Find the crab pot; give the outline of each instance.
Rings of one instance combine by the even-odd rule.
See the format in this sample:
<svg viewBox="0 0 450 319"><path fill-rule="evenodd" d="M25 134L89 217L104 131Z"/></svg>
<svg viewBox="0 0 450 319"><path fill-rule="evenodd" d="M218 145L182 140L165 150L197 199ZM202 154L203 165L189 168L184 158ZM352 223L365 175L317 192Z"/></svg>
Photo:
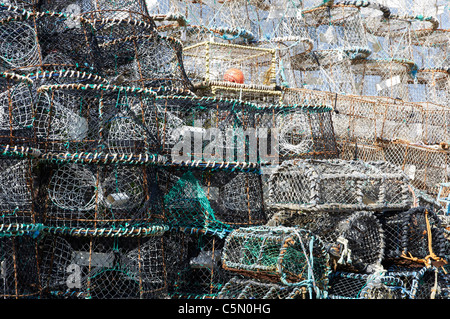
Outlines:
<svg viewBox="0 0 450 319"><path fill-rule="evenodd" d="M166 273L163 257L162 232L151 236L143 236L136 233L132 234L123 234L116 236L101 235L91 236L49 233L40 241L40 273L44 295L50 298L130 299L156 299L166 297L167 288Z"/></svg>
<svg viewBox="0 0 450 319"><path fill-rule="evenodd" d="M103 66L103 73L114 83L126 86L133 86L143 88L160 88L158 87L191 89L192 86L185 72L185 68L184 58L182 54L182 44L177 39L166 37L154 33L152 34L134 35L108 41L100 44L100 48L105 59Z"/></svg>
<svg viewBox="0 0 450 319"><path fill-rule="evenodd" d="M164 217L166 222L176 228L199 230L203 232L216 234L223 237L233 229L245 226L260 225L266 223L266 217L264 209L262 194L262 182L258 172L241 170L237 167L225 169L206 167L180 167L175 166L168 168L160 169L158 173L159 185L164 195Z"/></svg>
<svg viewBox="0 0 450 319"><path fill-rule="evenodd" d="M407 299L403 281L397 277L386 275L381 275L377 276L347 272L334 272L330 274L330 287L328 293L328 298L331 299Z"/></svg>
<svg viewBox="0 0 450 319"><path fill-rule="evenodd" d="M307 212L339 212L363 210L374 211L408 209L412 202L408 187L409 180L401 170L387 162L377 162L347 161L338 159L332 160L307 160L285 161L273 170L268 180L268 192L265 201L268 208L275 210L281 209L296 210Z"/></svg>
<svg viewBox="0 0 450 319"><path fill-rule="evenodd" d="M278 226L259 226L236 229L226 237L225 244L222 255L223 269L250 277L297 287L305 286L317 297L326 290L329 270L329 256L320 238L301 228Z"/></svg>
<svg viewBox="0 0 450 319"><path fill-rule="evenodd" d="M0 155L0 224L5 225L12 225L31 224L38 223L40 219L36 210L34 197L36 193L36 184L34 180L34 160L25 157L19 158L20 153L16 152L14 156L4 155ZM6 151L9 150L7 146Z"/></svg>
<svg viewBox="0 0 450 319"><path fill-rule="evenodd" d="M438 216L433 211L429 211L423 207L414 207L409 210L401 212L386 213L380 214L380 220L385 233L386 248L385 249L385 263L412 265L411 266L424 264L429 266L435 263L445 262L446 252L446 239L444 233L444 229Z"/></svg>
<svg viewBox="0 0 450 319"><path fill-rule="evenodd" d="M309 295L306 287L299 287L279 285L273 283L250 279L245 278L233 277L226 283L217 295L216 299L309 299Z"/></svg>
<svg viewBox="0 0 450 319"><path fill-rule="evenodd" d="M37 245L37 239L34 237L35 231L21 231L17 232L3 231L3 226L0 232L0 282L2 289L0 289L0 298L5 299L30 299L39 298L41 292L41 288L39 280L39 269ZM28 227L29 230L33 227Z"/></svg>
<svg viewBox="0 0 450 319"><path fill-rule="evenodd" d="M43 222L48 228L82 229L93 231L99 228L111 229L133 227L142 227L158 219L161 214L161 198L157 185L156 172L150 166L138 165L103 164L84 164L67 161L56 163L50 161L41 163L40 178L41 201L39 205L43 215Z"/></svg>
<svg viewBox="0 0 450 319"><path fill-rule="evenodd" d="M225 239L200 232L184 231L171 231L165 233L164 238L165 260L168 272L168 287L169 294L172 299L184 299L215 298L224 285L230 278L229 274L221 268L221 256Z"/></svg>
<svg viewBox="0 0 450 319"><path fill-rule="evenodd" d="M25 74L38 71L68 69L94 73L100 71L101 61L94 33L86 20L61 13L51 12L32 12L24 11L18 14L0 20L0 32L5 33L2 37L3 44L0 51L2 58L1 70Z"/></svg>
<svg viewBox="0 0 450 319"><path fill-rule="evenodd" d="M102 151L118 155L127 154L143 154L156 151L158 145L155 133L151 131L154 127L147 128L154 115L152 104L154 93L144 89L135 89L127 87L120 87L98 84L64 84L62 85L43 85L38 90L38 98L35 110L34 128L39 147L44 152L68 153Z"/></svg>

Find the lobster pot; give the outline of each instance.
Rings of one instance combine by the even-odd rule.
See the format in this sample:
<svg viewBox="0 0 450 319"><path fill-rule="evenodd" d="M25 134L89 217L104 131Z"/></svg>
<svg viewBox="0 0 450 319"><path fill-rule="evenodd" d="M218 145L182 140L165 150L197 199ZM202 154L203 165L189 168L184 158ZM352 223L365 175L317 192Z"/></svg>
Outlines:
<svg viewBox="0 0 450 319"><path fill-rule="evenodd" d="M268 194L265 200L267 207L275 210L279 209L300 210L306 212L343 212L351 210L367 210L371 211L388 210L395 210L409 208L411 204L411 199L408 188L409 181L401 170L387 162L377 162L347 161L338 159L332 160L307 160L285 161L274 170L268 180Z"/></svg>
<svg viewBox="0 0 450 319"><path fill-rule="evenodd" d="M367 25L367 31L372 37L372 43L375 50L374 56L378 58L393 58L414 60L414 43L418 37L423 37L433 33L437 28L439 23L434 17L421 15L413 16L406 14L395 14L391 13L388 18L379 19L377 23Z"/></svg>
<svg viewBox="0 0 450 319"><path fill-rule="evenodd" d="M417 71L418 67L413 61L399 58L373 58L369 59L361 59L354 63L351 68L354 83L357 83L357 89L355 93L359 95L384 97L388 97L408 101L409 94L408 85L413 79L413 74Z"/></svg>
<svg viewBox="0 0 450 319"><path fill-rule="evenodd" d="M449 296L448 291L448 275L438 268L434 267L423 267L413 268L395 267L387 271L386 275L401 280L405 297L404 299L448 299Z"/></svg>
<svg viewBox="0 0 450 319"><path fill-rule="evenodd" d="M423 109L424 125L425 129L423 133L424 137L423 139L425 144L430 145L440 145L443 149L447 150L448 145L450 142L450 132L448 128L448 124L450 120L450 113L449 109L445 106L447 102L443 107L442 104L437 105L433 103L422 103Z"/></svg>
<svg viewBox="0 0 450 319"><path fill-rule="evenodd" d="M278 211L272 214L268 213L271 216L267 225L280 225L290 227L299 227L309 231L321 238L331 258L336 261L335 266L338 270L362 273L374 273L380 268L384 257L384 248L385 244L384 235L384 231L377 217L373 212L362 211L334 213L316 212L313 214L296 211Z"/></svg>
<svg viewBox="0 0 450 319"><path fill-rule="evenodd" d="M209 85L212 80L217 85L219 80L225 87L229 82L233 83L259 85L275 85L275 70L276 66L275 55L275 50L271 49L206 41L183 48L184 67L188 77L194 85L202 86ZM228 69L239 69L243 74L243 83L239 83L234 79L228 79L224 77Z"/></svg>
<svg viewBox="0 0 450 319"><path fill-rule="evenodd" d="M0 159L0 224L4 224L8 225L15 224L30 224L38 222L39 217L37 215L34 204L33 197L34 192L33 187L33 163L31 159L20 159L2 155Z"/></svg>
<svg viewBox="0 0 450 319"><path fill-rule="evenodd" d="M208 233L216 234L222 238L233 229L245 226L265 224L266 220L262 195L262 184L260 176L256 170L248 172L238 169L234 170L205 167L191 167L187 168L173 166L175 167L164 169L160 169L158 173L159 186L164 194L164 217L166 222L176 228L197 230Z"/></svg>
<svg viewBox="0 0 450 319"><path fill-rule="evenodd" d="M439 188L437 185L440 183L447 182L448 178L448 152L437 146L428 146L412 144L404 142L391 143L382 144L386 161L401 168L409 178L413 186L432 195L437 195Z"/></svg>
<svg viewBox="0 0 450 319"><path fill-rule="evenodd" d="M416 74L416 78L409 86L409 100L415 102L430 102L435 104L444 106L448 105L450 97L450 75L448 71L444 69L419 69Z"/></svg>
<svg viewBox="0 0 450 319"><path fill-rule="evenodd" d="M57 298L124 299L154 299L165 298L167 294L166 272L163 257L163 249L161 236L118 236L114 237L96 236L72 236L64 234L47 234L40 244L40 275L45 296Z"/></svg>
<svg viewBox="0 0 450 319"><path fill-rule="evenodd" d="M12 146L35 147L35 141L33 135L33 105L35 101L33 94L31 80L13 73L0 73L0 134L0 143Z"/></svg>
<svg viewBox="0 0 450 319"><path fill-rule="evenodd" d="M405 290L403 281L400 278L383 274L381 275L374 275L360 274L348 272L334 272L330 274L330 287L328 293L328 298L331 299L408 299Z"/></svg>
<svg viewBox="0 0 450 319"><path fill-rule="evenodd" d="M36 71L62 69L72 69L89 72L99 72L100 66L100 57L93 31L86 20L61 13L49 12L40 13L24 11L20 14L0 20L0 29L2 42L0 53L2 63L0 67L4 71L8 70L25 74Z"/></svg>
<svg viewBox="0 0 450 319"><path fill-rule="evenodd" d="M448 42L450 39L450 29L443 29L439 28L431 32L425 29L422 33L420 30L415 32L415 36L413 40L414 47L413 48L414 60L424 69L437 69L446 68L449 62L448 47Z"/></svg>
<svg viewBox="0 0 450 319"><path fill-rule="evenodd" d="M355 80L352 65L356 63L360 60L365 60L370 54L370 50L366 48L361 48L339 49L335 48L331 49L314 50L310 52L300 53L291 58L291 65L294 70L294 73L297 80L297 86L313 90L326 91L345 94L358 94L359 86L359 82Z"/></svg>
<svg viewBox="0 0 450 319"><path fill-rule="evenodd" d="M59 153L68 152L90 152L101 151L118 155L127 154L144 154L149 152L153 153L159 146L151 124L155 115L153 107L153 98L154 94L146 90L95 84L69 84L67 85L43 85L38 90L38 100L35 108L34 129L39 147L42 151Z"/></svg>
<svg viewBox="0 0 450 319"><path fill-rule="evenodd" d="M373 14L382 15L381 6L374 5L357 1L336 1L330 5L320 6L314 6L310 8L306 8L301 11L307 33L311 39L314 39L314 47L320 50L335 49L346 49L358 47L361 48L369 48L366 30L364 26L364 18L360 8L370 8Z"/></svg>
<svg viewBox="0 0 450 319"><path fill-rule="evenodd" d="M271 111L267 107L259 109L257 113L256 127L269 129L276 138L275 142L271 145L271 151L277 152L280 161L302 158L314 158L318 159L335 158L338 154L337 146L333 128L332 110L330 107L319 105L318 106L305 104L306 105L286 105L274 106Z"/></svg>
<svg viewBox="0 0 450 319"><path fill-rule="evenodd" d="M185 72L182 54L182 44L174 38L163 37L155 33L154 35L129 36L125 38L109 41L99 46L105 58L104 67L104 71L109 79L122 85L134 86L142 88L156 88L163 87L182 88L187 89L192 87Z"/></svg>
<svg viewBox="0 0 450 319"><path fill-rule="evenodd" d="M429 265L435 262L440 262L447 255L446 251L446 239L444 235L444 229L438 216L433 211L429 211L423 207L414 207L409 210L401 212L383 213L380 217L380 221L384 229L386 246L385 251L385 258L392 263L397 264L405 263L413 266L419 264Z"/></svg>
<svg viewBox="0 0 450 319"><path fill-rule="evenodd" d="M222 255L223 268L249 277L282 283L286 285L299 287L303 286L311 289L315 296L319 298L327 288L329 265L329 257L320 238L301 228L278 226L260 226L236 229L226 237L225 244Z"/></svg>
<svg viewBox="0 0 450 319"><path fill-rule="evenodd" d="M216 299L309 299L308 290L304 287L286 286L268 282L243 278L233 277L226 283L217 295Z"/></svg>
<svg viewBox="0 0 450 319"><path fill-rule="evenodd" d="M164 234L164 256L167 268L168 288L169 296L174 299L187 299L210 298L216 297L219 292L230 278L229 274L222 269L221 264L221 254L223 250L224 240L218 237L199 232L195 232L171 231Z"/></svg>
<svg viewBox="0 0 450 319"><path fill-rule="evenodd" d="M168 157L174 162L186 162L195 161L257 163L261 156L271 155L267 151L261 155L259 151L258 140L270 140L270 134L261 134L260 138L255 123L255 114L257 107L247 102L209 97L200 97L185 95L157 95L154 109L156 113L154 129L159 131L158 136L161 145L160 154Z"/></svg>
<svg viewBox="0 0 450 319"><path fill-rule="evenodd" d="M153 168L142 165L137 166L113 164L103 165L74 163L67 161L59 164L54 164L49 162L41 164L40 180L41 186L40 205L44 215L44 223L49 228L89 229L94 230L100 228L111 229L125 227L142 226L151 222L160 215L161 200L157 186L156 173Z"/></svg>
<svg viewBox="0 0 450 319"><path fill-rule="evenodd" d="M148 13L145 0L129 1L121 1L123 2L104 0L44 0L39 2L38 10L45 12L46 10L70 14L77 18L81 16L88 19L104 18L125 19L144 19L148 17Z"/></svg>
<svg viewBox="0 0 450 319"><path fill-rule="evenodd" d="M0 291L0 298L5 299L23 299L36 298L40 296L39 267L37 253L37 239L33 237L33 233L25 232L11 233L0 231L0 282L1 286Z"/></svg>

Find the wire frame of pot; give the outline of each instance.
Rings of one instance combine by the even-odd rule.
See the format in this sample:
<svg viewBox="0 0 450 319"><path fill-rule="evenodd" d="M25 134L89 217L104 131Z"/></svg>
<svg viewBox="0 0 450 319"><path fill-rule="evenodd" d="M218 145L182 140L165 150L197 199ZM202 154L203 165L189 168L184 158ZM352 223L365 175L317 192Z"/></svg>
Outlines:
<svg viewBox="0 0 450 319"><path fill-rule="evenodd" d="M0 140L2 144L7 144L13 146L22 146L35 147L35 141L32 130L34 121L33 116L33 105L35 101L33 90L33 85L32 81L25 77L12 73L0 73L0 135Z"/></svg>
<svg viewBox="0 0 450 319"><path fill-rule="evenodd" d="M354 211L342 212L338 214L331 212L315 212L314 214L300 211L287 210L285 211L269 211L270 218L267 225L280 225L288 227L298 227L310 231L321 238L334 264L334 268L341 271L348 271L356 273L374 273L380 270L384 255L384 231L374 212L362 211Z"/></svg>
<svg viewBox="0 0 450 319"><path fill-rule="evenodd" d="M438 193L440 183L448 181L448 151L443 149L438 145L427 146L427 145L414 144L399 140L392 142L379 144L383 147L385 160L390 163L402 169L410 179L411 185L434 196Z"/></svg>
<svg viewBox="0 0 450 319"><path fill-rule="evenodd" d="M99 236L72 236L47 234L42 240L40 247L41 262L40 267L40 274L44 295L48 297L65 299L69 298L76 299L155 299L167 297L167 287L162 240L160 236L120 236L111 238Z"/></svg>
<svg viewBox="0 0 450 319"><path fill-rule="evenodd" d="M175 299L208 299L215 298L219 292L230 279L230 274L221 267L221 256L224 244L224 239L212 235L186 231L172 231L165 233L163 238L164 242L164 248L168 282L168 290L170 298Z"/></svg>
<svg viewBox="0 0 450 319"><path fill-rule="evenodd" d="M338 271L330 274L330 287L328 293L328 298L333 299L409 299L405 289L403 281L397 277L384 274L380 275L372 275Z"/></svg>
<svg viewBox="0 0 450 319"><path fill-rule="evenodd" d="M219 169L201 168L181 169L175 167L159 171L159 184L164 195L164 221L175 228L192 230L204 233L215 234L220 237L224 237L233 229L241 227L264 224L266 220L263 201L261 178L257 172L233 171L229 169Z"/></svg>
<svg viewBox="0 0 450 319"><path fill-rule="evenodd" d="M68 0L59 0L53 1L49 0L39 1L38 10L45 12L46 11L63 12L77 17L82 16L88 19L102 18L133 19L145 19L148 15L146 0L128 1L130 0L122 1L96 0L78 0L74 1Z"/></svg>
<svg viewBox="0 0 450 319"><path fill-rule="evenodd" d="M396 210L409 208L411 204L411 198L408 188L409 180L401 169L387 162L377 162L347 161L339 159L321 160L304 159L300 160L285 161L274 170L268 180L268 195L266 201L266 206L271 209L282 209L299 210L307 212L323 211L328 212L344 212L350 210L367 210L371 211L386 210Z"/></svg>
<svg viewBox="0 0 450 319"><path fill-rule="evenodd" d="M233 277L226 283L217 295L216 299L309 299L309 294L306 287L297 287L280 285L273 283L257 280L245 278Z"/></svg>
<svg viewBox="0 0 450 319"><path fill-rule="evenodd" d="M104 151L117 154L142 154L157 149L158 145L156 138L149 123L154 115L153 108L154 93L144 89L97 84L78 84L73 83L60 85L42 85L37 91L38 95L34 119L34 128L40 149L46 152L87 152Z"/></svg>
<svg viewBox="0 0 450 319"><path fill-rule="evenodd" d="M212 81L224 81L225 72L231 68L238 69L243 73L243 84L266 85L274 85L276 68L275 50L264 48L206 41L183 48L184 68L189 79L195 84L204 82L207 86Z"/></svg>
<svg viewBox="0 0 450 319"><path fill-rule="evenodd" d="M65 68L72 68L80 71L93 72L99 72L101 61L93 33L87 21L82 18L76 18L62 13L50 12L32 12L24 11L17 15L11 16L0 20L1 44L0 54L2 62L1 69L13 71L17 73L27 73L39 70L49 70Z"/></svg>
<svg viewBox="0 0 450 319"><path fill-rule="evenodd" d="M312 295L318 298L326 291L329 271L329 257L320 238L301 228L259 226L255 227L240 228L227 235L222 255L222 260L224 269L251 277L281 283L290 286L307 287Z"/></svg>
<svg viewBox="0 0 450 319"><path fill-rule="evenodd" d="M41 297L41 289L39 277L38 246L38 242L37 238L33 236L33 233L10 234L0 231L0 263L1 269L0 274L0 282L2 289L0 289L0 298L5 299L32 299Z"/></svg>
<svg viewBox="0 0 450 319"><path fill-rule="evenodd" d="M444 235L444 229L439 218L436 213L423 207L413 207L410 210L381 216L381 222L385 230L386 246L386 259L393 260L393 264L401 264L402 262L413 266L422 265L429 267L437 263L441 263L446 264L446 244L447 240Z"/></svg>
<svg viewBox="0 0 450 319"><path fill-rule="evenodd" d="M103 65L105 74L114 83L125 86L135 86L143 88L152 88L167 87L191 89L192 85L186 74L184 59L182 55L182 44L177 39L164 37L156 34L153 35L129 36L119 39L110 41L100 45L100 48L106 60Z"/></svg>
<svg viewBox="0 0 450 319"><path fill-rule="evenodd" d="M140 227L146 224L150 224L161 215L160 208L160 200L155 172L151 169L143 166L82 164L68 162L60 164L42 163L40 179L41 187L40 206L43 212L43 222L48 228L87 229L107 228L111 229L120 228Z"/></svg>

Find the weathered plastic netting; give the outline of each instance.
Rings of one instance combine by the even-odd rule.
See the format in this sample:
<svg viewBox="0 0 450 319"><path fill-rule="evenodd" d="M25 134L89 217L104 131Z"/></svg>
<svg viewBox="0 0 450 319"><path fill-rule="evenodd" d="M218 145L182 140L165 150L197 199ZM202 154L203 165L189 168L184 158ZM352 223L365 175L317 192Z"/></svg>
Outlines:
<svg viewBox="0 0 450 319"><path fill-rule="evenodd" d="M409 84L409 100L413 102L428 102L444 106L448 105L450 97L449 95L450 75L447 69L441 68L422 68L417 71L415 80Z"/></svg>
<svg viewBox="0 0 450 319"><path fill-rule="evenodd" d="M260 175L256 172L235 171L223 169L197 168L193 167L189 169L163 169L158 172L160 187L164 195L164 221L173 227L216 234L220 237L225 237L231 230L239 227L264 224L266 220L263 202L262 185Z"/></svg>
<svg viewBox="0 0 450 319"><path fill-rule="evenodd" d="M163 298L167 296L167 282L161 234L157 236L117 237L110 238L101 236L94 237L58 235L47 234L40 242L40 274L44 295L48 298L56 297L73 298L116 299Z"/></svg>
<svg viewBox="0 0 450 319"><path fill-rule="evenodd" d="M0 68L4 71L13 71L17 73L24 73L65 68L75 69L80 71L99 72L101 60L94 34L88 22L84 18L75 19L69 15L53 12L32 12L24 11L19 14L1 19L0 24L1 40L0 51L1 63Z"/></svg>
<svg viewBox="0 0 450 319"><path fill-rule="evenodd" d="M161 216L161 195L157 185L157 176L155 170L150 166L139 166L107 164L109 165L82 164L70 162L55 164L42 162L39 179L41 193L39 202L45 225L50 228L73 229L89 229L93 232L97 229L105 228L109 230L151 226L155 219Z"/></svg>
<svg viewBox="0 0 450 319"><path fill-rule="evenodd" d="M379 274L371 275L346 272L334 272L330 274L330 288L328 292L328 298L333 299L407 299L407 294L405 290L404 284L401 278L385 274Z"/></svg>
<svg viewBox="0 0 450 319"><path fill-rule="evenodd" d="M255 279L250 279L233 277L226 283L217 295L216 299L309 299L309 294L306 287L302 287L286 286L273 283L260 281Z"/></svg>
<svg viewBox="0 0 450 319"><path fill-rule="evenodd" d="M165 259L167 272L168 292L170 297L176 299L183 299L214 298L230 279L230 275L221 267L221 256L224 244L224 239L206 234L187 232L170 231L165 233L163 237L165 254Z"/></svg>
<svg viewBox="0 0 450 319"><path fill-rule="evenodd" d="M380 221L383 227L385 235L385 255L386 263L402 264L409 265L424 265L428 267L434 264L446 263L445 257L447 256L446 249L446 240L444 234L444 229L439 218L433 211L429 211L423 207L414 207L407 211L393 212L385 212L380 215Z"/></svg>
<svg viewBox="0 0 450 319"><path fill-rule="evenodd" d="M33 232L29 233L27 232L19 234L7 234L0 230L0 298L5 299L19 299L38 298L41 292L40 289L37 239L33 236Z"/></svg>
<svg viewBox="0 0 450 319"><path fill-rule="evenodd" d="M358 211L354 212L329 213L323 212L305 213L298 211L279 211L271 214L268 225L281 225L289 227L298 227L306 229L321 238L334 264L334 268L344 271L349 271L361 273L373 273L382 268L382 262L384 258L384 231L375 214L371 212Z"/></svg>
<svg viewBox="0 0 450 319"><path fill-rule="evenodd" d="M285 284L289 286L307 287L312 296L321 296L327 288L329 265L329 256L320 238L315 236L308 231L300 228L278 226L274 227L266 226L240 228L234 231L226 237L225 244L222 255L223 267L227 270L247 276Z"/></svg>
<svg viewBox="0 0 450 319"><path fill-rule="evenodd" d="M445 29L439 28L430 33L429 30L423 30L426 32L422 33L420 31L416 32L416 36L412 40L414 45L413 50L413 56L415 61L424 69L433 69L446 68L449 62L448 47L448 43L450 35L450 29Z"/></svg>
<svg viewBox="0 0 450 319"><path fill-rule="evenodd" d="M329 212L342 212L352 210L366 210L370 211L408 209L412 203L411 196L408 189L408 180L405 174L399 169L387 162L374 162L366 163L362 161L328 160L308 160L301 160L285 161L274 170L268 180L268 196L266 200L267 207L271 209L281 209L298 210L312 212L322 211Z"/></svg>

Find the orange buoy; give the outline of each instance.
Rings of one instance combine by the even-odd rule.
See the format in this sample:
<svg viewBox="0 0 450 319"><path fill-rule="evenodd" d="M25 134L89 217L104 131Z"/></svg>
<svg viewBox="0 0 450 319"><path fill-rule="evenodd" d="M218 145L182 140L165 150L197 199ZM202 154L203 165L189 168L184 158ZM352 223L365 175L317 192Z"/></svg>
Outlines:
<svg viewBox="0 0 450 319"><path fill-rule="evenodd" d="M244 83L244 76L242 71L238 69L234 68L231 68L226 71L224 75L224 80L227 81L237 83Z"/></svg>

